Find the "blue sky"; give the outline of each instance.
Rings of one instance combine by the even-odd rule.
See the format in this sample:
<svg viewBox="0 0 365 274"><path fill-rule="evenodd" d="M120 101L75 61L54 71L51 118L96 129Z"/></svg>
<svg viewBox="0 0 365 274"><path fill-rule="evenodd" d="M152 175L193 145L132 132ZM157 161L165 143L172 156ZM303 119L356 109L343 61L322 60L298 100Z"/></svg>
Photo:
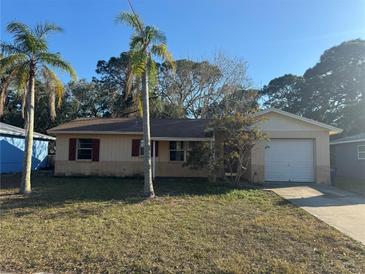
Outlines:
<svg viewBox="0 0 365 274"><path fill-rule="evenodd" d="M288 73L302 74L307 68L315 64L324 50L343 41L358 38L365 39L365 0L214 0L132 0L134 7L146 23L154 25L164 31L167 36L169 47L176 59L185 58L200 59L211 58L218 50L228 55L243 58L248 62L250 75L255 87L259 87L275 77ZM65 29L64 33L50 37L50 46L53 51L61 52L64 58L72 63L77 71L79 78L91 79L95 74L96 61L106 59L128 49L130 31L126 26L114 24L114 17L121 11L130 10L126 0L1 0L1 40L10 40L5 31L5 26L9 21L17 20L30 24L47 21L56 23Z"/></svg>

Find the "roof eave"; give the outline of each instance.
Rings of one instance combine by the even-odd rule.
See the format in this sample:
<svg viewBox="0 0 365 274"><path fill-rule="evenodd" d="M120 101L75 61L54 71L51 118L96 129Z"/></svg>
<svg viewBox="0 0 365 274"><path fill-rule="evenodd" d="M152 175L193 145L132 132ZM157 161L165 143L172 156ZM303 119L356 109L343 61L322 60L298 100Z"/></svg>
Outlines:
<svg viewBox="0 0 365 274"><path fill-rule="evenodd" d="M152 135L151 140L160 141L213 141L214 139L214 137L153 137Z"/></svg>
<svg viewBox="0 0 365 274"><path fill-rule="evenodd" d="M51 136L43 135L34 134L33 139L42 140L52 141L56 140L56 138ZM7 136L21 137L25 138L26 136L25 134L10 132L0 132L0 135Z"/></svg>
<svg viewBox="0 0 365 274"><path fill-rule="evenodd" d="M74 131L56 130L48 130L47 133L56 135L59 134L90 134L109 135L140 135L144 133L142 132L125 132L107 131Z"/></svg>
<svg viewBox="0 0 365 274"><path fill-rule="evenodd" d="M356 139L356 140L340 141L336 141L330 142L330 145L345 144L350 143L354 143L365 142L365 139Z"/></svg>
<svg viewBox="0 0 365 274"><path fill-rule="evenodd" d="M143 135L143 132L125 132L105 131L48 131L48 133L55 134L55 135L59 134L66 135L64 134L70 135L74 134L81 135L87 135L91 134L96 135ZM180 137L176 136L164 137L157 137L151 136L151 140L162 141L209 141L215 139L212 137L192 137L194 136L188 137Z"/></svg>

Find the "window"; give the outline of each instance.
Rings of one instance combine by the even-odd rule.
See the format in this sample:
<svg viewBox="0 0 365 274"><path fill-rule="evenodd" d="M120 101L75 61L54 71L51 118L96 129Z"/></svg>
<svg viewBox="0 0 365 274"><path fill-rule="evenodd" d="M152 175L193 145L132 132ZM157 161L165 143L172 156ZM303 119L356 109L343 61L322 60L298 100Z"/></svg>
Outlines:
<svg viewBox="0 0 365 274"><path fill-rule="evenodd" d="M140 140L139 151L139 156L142 157L144 156L144 140Z"/></svg>
<svg viewBox="0 0 365 274"><path fill-rule="evenodd" d="M357 150L358 152L358 160L365 160L365 145L358 145L358 148L357 146L358 150Z"/></svg>
<svg viewBox="0 0 365 274"><path fill-rule="evenodd" d="M140 139L133 139L132 142L132 146L131 153L132 157L143 157L144 155L144 149L145 149L144 145L144 141ZM154 149L156 150L155 154L155 157L158 157L158 146L159 142L157 141L152 141L150 148L151 150L151 157L153 157L154 155Z"/></svg>
<svg viewBox="0 0 365 274"><path fill-rule="evenodd" d="M185 143L182 141L170 141L170 161L185 161Z"/></svg>
<svg viewBox="0 0 365 274"><path fill-rule="evenodd" d="M78 139L77 142L77 159L80 160L92 160L92 139Z"/></svg>

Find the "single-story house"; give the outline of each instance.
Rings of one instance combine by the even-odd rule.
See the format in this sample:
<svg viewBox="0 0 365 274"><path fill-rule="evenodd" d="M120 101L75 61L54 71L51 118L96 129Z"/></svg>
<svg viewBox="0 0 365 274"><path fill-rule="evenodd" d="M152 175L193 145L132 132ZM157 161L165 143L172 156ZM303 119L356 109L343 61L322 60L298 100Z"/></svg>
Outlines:
<svg viewBox="0 0 365 274"><path fill-rule="evenodd" d="M20 172L22 171L25 146L25 130L21 128L17 127L4 123L0 123L0 173L7 173ZM46 166L47 164L48 149L49 141L53 141L56 139L54 137L34 132L34 137L33 147L32 164L32 169L37 170L42 168Z"/></svg>
<svg viewBox="0 0 365 274"><path fill-rule="evenodd" d="M255 114L263 118L258 125L269 137L270 141L260 142L253 148L251 161L247 178L254 182L271 181L288 181L330 183L329 135L339 133L340 129L286 112L275 109L269 109ZM137 118L91 118L89 119L78 119L51 129L47 133L57 135L56 148L55 175L91 175L114 176L131 176L143 174L143 143L142 120ZM204 177L208 176L208 171L203 169L195 170L183 165L189 152L192 148L191 142L198 142L202 141L215 143L214 137L208 134L206 130L210 120L196 119L151 119L151 128L153 176L164 177ZM220 136L216 136L217 141Z"/></svg>
<svg viewBox="0 0 365 274"><path fill-rule="evenodd" d="M335 140L330 143L331 147L331 163L332 167L335 171L336 181L343 181L360 182L365 183L365 133L361 133L356 135L340 138Z"/></svg>

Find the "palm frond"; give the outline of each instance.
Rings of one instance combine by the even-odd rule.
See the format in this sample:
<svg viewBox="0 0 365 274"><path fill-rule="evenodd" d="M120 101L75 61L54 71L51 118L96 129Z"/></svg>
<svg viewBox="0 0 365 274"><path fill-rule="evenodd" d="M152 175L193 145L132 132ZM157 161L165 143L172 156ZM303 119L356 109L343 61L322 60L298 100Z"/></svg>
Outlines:
<svg viewBox="0 0 365 274"><path fill-rule="evenodd" d="M132 13L126 12L121 12L120 14L116 16L115 21L119 23L123 23L130 26L131 27L137 32L142 33L144 29L144 25L142 21L138 15Z"/></svg>
<svg viewBox="0 0 365 274"><path fill-rule="evenodd" d="M11 22L7 25L7 31L10 33L17 35L27 35L31 34L31 31L27 25L23 23L15 21Z"/></svg>
<svg viewBox="0 0 365 274"><path fill-rule="evenodd" d="M125 79L126 77L125 83L126 81L125 88L126 98L127 98L131 95L133 84L133 80L134 76L132 70L130 62L128 62L128 64L125 75L126 75ZM129 61L129 56L128 59Z"/></svg>
<svg viewBox="0 0 365 274"><path fill-rule="evenodd" d="M140 91L136 97L135 102L134 102L137 108L138 112L141 118L142 116L143 118L143 104L142 95Z"/></svg>
<svg viewBox="0 0 365 274"><path fill-rule="evenodd" d="M19 48L15 45L2 42L0 42L1 55L3 55L2 58L5 56L13 54L22 53L27 54L23 50Z"/></svg>
<svg viewBox="0 0 365 274"><path fill-rule="evenodd" d="M77 81L77 76L75 71L71 65L71 64L65 61L61 58L60 54L56 53L40 52L37 57L43 63L64 71L70 75L73 81Z"/></svg>
<svg viewBox="0 0 365 274"><path fill-rule="evenodd" d="M21 65L21 64L14 68L15 72L15 77L14 82L16 89L20 92L25 92L29 77L29 64L25 65Z"/></svg>
<svg viewBox="0 0 365 274"><path fill-rule="evenodd" d="M42 66L42 73L43 79L47 89L48 89L49 99L50 115L52 120L54 120L56 116L56 109L55 111L56 100L57 98L57 105L59 109L61 107L62 99L64 95L64 86L60 79L59 79L55 73L46 66Z"/></svg>
<svg viewBox="0 0 365 274"><path fill-rule="evenodd" d="M34 31L35 35L39 38L43 38L48 34L54 32L62 32L63 30L63 29L55 24L45 22L47 23L41 24L39 24L35 27Z"/></svg>
<svg viewBox="0 0 365 274"><path fill-rule="evenodd" d="M149 84L152 90L156 85L157 83L157 66L154 60L153 60L150 55L147 61L147 68L148 74Z"/></svg>
<svg viewBox="0 0 365 274"><path fill-rule="evenodd" d="M27 86L29 78L29 62L25 63L27 64L20 64L13 68L13 73L15 73L15 75L13 81L14 86L17 93L22 99L21 110L22 118L25 119L26 117L26 107L27 91L28 93Z"/></svg>
<svg viewBox="0 0 365 274"><path fill-rule="evenodd" d="M48 47L47 42L43 39L39 39L33 35L19 35L21 36L17 36L14 40L16 45L23 50L23 51L32 53L32 54L36 53L40 51L44 51L44 52L48 51Z"/></svg>
<svg viewBox="0 0 365 274"><path fill-rule="evenodd" d="M13 84L17 71L15 70L2 70L4 71L0 71L0 117L2 117L4 113L4 108L5 104L8 94L8 89L11 84Z"/></svg>
<svg viewBox="0 0 365 274"><path fill-rule="evenodd" d="M167 40L165 35L163 32L152 26L146 26L145 30L145 34L147 37L147 39L153 43L159 43L166 44L167 42Z"/></svg>
<svg viewBox="0 0 365 274"><path fill-rule="evenodd" d="M19 49L23 52L26 53L30 55L35 53L39 51L47 51L48 47L47 42L43 39L39 39L35 36L32 34L19 34L14 37L14 46Z"/></svg>
<svg viewBox="0 0 365 274"><path fill-rule="evenodd" d="M38 37L35 34L28 26L22 23L18 22L12 22L7 25L7 31L12 34L13 34L14 38L14 44L16 48L20 49L24 52L29 52L34 53L38 50L39 51L45 51L48 49L47 44L45 40Z"/></svg>
<svg viewBox="0 0 365 274"><path fill-rule="evenodd" d="M166 44L162 43L161 44L152 46L151 49L152 54L153 54L161 58L174 69L175 69L175 63L173 59L172 54L168 51L167 46Z"/></svg>
<svg viewBox="0 0 365 274"><path fill-rule="evenodd" d="M143 38L141 36L137 35L132 35L130 42L130 49L134 50L138 50L142 49L143 45Z"/></svg>
<svg viewBox="0 0 365 274"><path fill-rule="evenodd" d="M144 51L138 50L140 51L131 51L130 54L130 61L132 72L133 74L137 76L141 76L144 72L146 68L147 57Z"/></svg>
<svg viewBox="0 0 365 274"><path fill-rule="evenodd" d="M6 76L10 71L13 75L12 84L23 97L22 110L23 118L28 114L25 112L27 97L27 84L29 84L29 78L30 64L35 65L36 77L43 78L49 92L49 96L51 112L51 117L53 120L57 112L55 111L56 97L58 106L61 105L64 89L63 84L56 75L49 67L55 68L64 71L70 75L72 80L76 80L76 73L70 64L61 58L60 54L48 52L48 46L46 38L49 33L63 31L58 25L47 23L37 25L33 30L24 24L17 22L12 22L7 27L8 32L13 34L13 41L12 45L1 43L0 72L3 73L2 69L6 68Z"/></svg>
<svg viewBox="0 0 365 274"><path fill-rule="evenodd" d="M48 68L47 66L43 66L43 74L45 82L50 88L54 89L56 96L58 99L58 107L60 107L62 102L62 98L64 95L64 86L62 82L53 71Z"/></svg>
<svg viewBox="0 0 365 274"><path fill-rule="evenodd" d="M0 71L8 69L11 69L11 67L15 66L18 64L27 62L28 59L26 55L22 53L17 52L7 56L0 59Z"/></svg>

